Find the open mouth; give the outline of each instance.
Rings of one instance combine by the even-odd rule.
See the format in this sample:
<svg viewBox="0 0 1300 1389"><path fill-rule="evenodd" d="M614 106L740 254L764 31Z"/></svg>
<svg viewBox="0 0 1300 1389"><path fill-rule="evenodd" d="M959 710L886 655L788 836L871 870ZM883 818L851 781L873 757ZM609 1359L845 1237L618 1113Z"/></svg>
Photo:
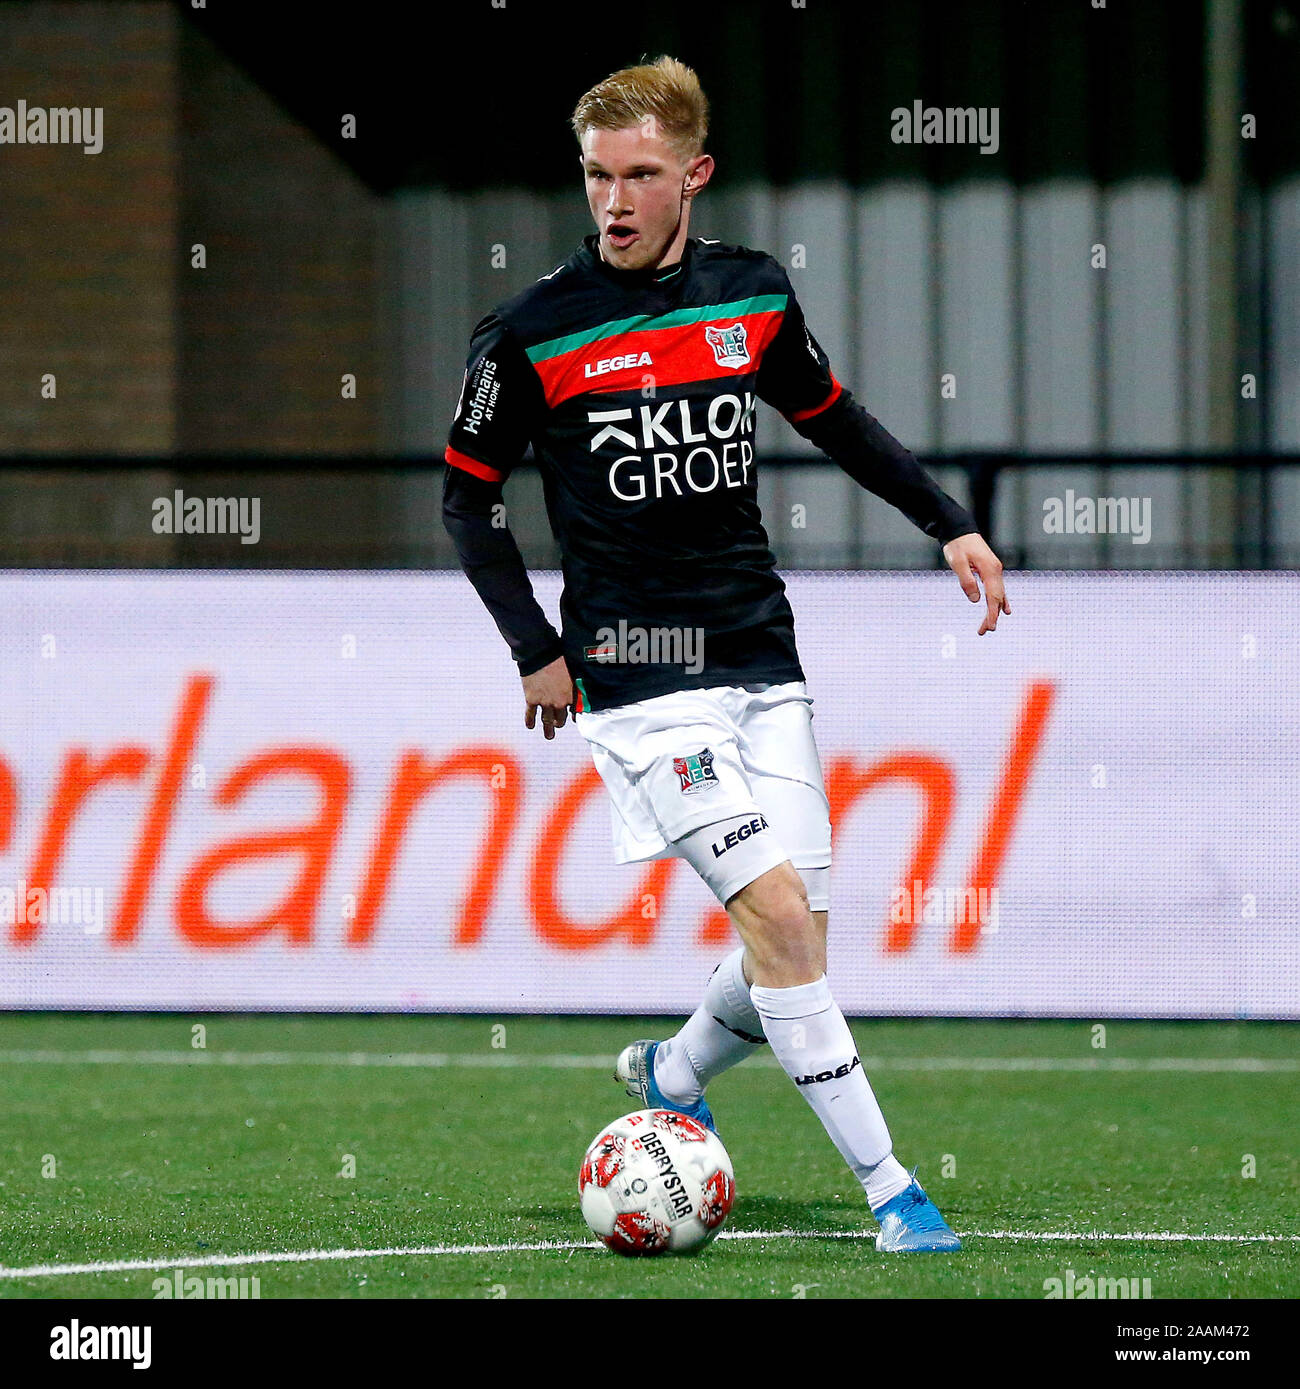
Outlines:
<svg viewBox="0 0 1300 1389"><path fill-rule="evenodd" d="M625 249L634 243L639 237L639 233L632 229L620 224L612 224L607 230L606 234L609 241L616 249Z"/></svg>

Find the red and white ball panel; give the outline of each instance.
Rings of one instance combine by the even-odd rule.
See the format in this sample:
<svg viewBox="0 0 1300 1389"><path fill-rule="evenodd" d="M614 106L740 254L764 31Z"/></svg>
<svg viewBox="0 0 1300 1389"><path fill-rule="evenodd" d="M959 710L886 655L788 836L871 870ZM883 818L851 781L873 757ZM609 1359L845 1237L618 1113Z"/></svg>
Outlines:
<svg viewBox="0 0 1300 1389"><path fill-rule="evenodd" d="M690 1118L669 1110L642 1110L626 1115L605 1127L589 1147L580 1166L579 1189L582 1214L590 1229L614 1252L637 1256L694 1252L708 1243L723 1225L735 1199L735 1183L730 1158L718 1136Z"/></svg>

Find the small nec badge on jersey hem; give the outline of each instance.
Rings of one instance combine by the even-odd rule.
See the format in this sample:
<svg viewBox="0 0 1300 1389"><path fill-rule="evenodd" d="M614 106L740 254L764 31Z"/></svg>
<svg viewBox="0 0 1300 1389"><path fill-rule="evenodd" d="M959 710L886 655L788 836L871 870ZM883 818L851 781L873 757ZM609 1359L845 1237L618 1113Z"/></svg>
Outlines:
<svg viewBox="0 0 1300 1389"><path fill-rule="evenodd" d="M705 789L710 785L720 785L713 769L714 754L705 746L698 754L673 758L673 768L679 777L681 794L692 794Z"/></svg>
<svg viewBox="0 0 1300 1389"><path fill-rule="evenodd" d="M708 326L704 329L706 341L712 347L717 365L727 367L736 367L748 364L751 360L747 347L745 325L738 320L734 325L724 328Z"/></svg>

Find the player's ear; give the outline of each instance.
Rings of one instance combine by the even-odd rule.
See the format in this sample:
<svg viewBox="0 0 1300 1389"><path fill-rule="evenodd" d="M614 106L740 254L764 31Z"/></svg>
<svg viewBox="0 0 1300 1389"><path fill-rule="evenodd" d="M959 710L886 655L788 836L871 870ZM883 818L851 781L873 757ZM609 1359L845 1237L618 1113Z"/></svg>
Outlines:
<svg viewBox="0 0 1300 1389"><path fill-rule="evenodd" d="M697 157L688 163L686 176L683 187L683 194L687 197L693 197L707 184L715 168L712 156L705 154Z"/></svg>

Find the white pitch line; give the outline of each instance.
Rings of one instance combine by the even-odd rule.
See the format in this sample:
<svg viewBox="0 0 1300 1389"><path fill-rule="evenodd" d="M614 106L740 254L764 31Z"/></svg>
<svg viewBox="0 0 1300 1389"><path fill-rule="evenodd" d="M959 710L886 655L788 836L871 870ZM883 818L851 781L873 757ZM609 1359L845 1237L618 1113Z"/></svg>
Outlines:
<svg viewBox="0 0 1300 1389"><path fill-rule="evenodd" d="M447 1245L254 1253L243 1255L221 1255L159 1259L142 1259L59 1265L51 1264L20 1268L0 1267L0 1280L137 1271L156 1271L180 1268L213 1268L278 1263L306 1263L389 1257L417 1257L449 1255L507 1253L550 1250L557 1251L603 1247L594 1242L566 1241L540 1241L536 1242L453 1246Z"/></svg>
<svg viewBox="0 0 1300 1389"><path fill-rule="evenodd" d="M0 1065L52 1064L69 1065L278 1066L525 1069L530 1068L611 1070L613 1057L605 1055L506 1052L414 1053L271 1051L252 1052L193 1050L10 1050L0 1050ZM917 1057L866 1056L861 1059L866 1070L1056 1073L1060 1072L1208 1073L1300 1073L1300 1059L1239 1057L1221 1058L1158 1057L1140 1058L961 1057L957 1056ZM777 1069L779 1064L769 1054L751 1058L748 1064Z"/></svg>
<svg viewBox="0 0 1300 1389"><path fill-rule="evenodd" d="M106 1261L77 1264L46 1264L22 1268L0 1267L0 1281L121 1272L230 1267L279 1263L333 1262L388 1257L429 1257L599 1250L604 1247L596 1241L538 1241L526 1242L297 1251ZM1274 1235L1197 1234L1177 1232L1117 1232L958 1231L960 1238L1034 1242L1213 1242L1217 1243L1300 1242L1300 1235ZM717 1237L721 1241L745 1241L783 1239L874 1239L876 1231L800 1231L787 1229L724 1231Z"/></svg>

